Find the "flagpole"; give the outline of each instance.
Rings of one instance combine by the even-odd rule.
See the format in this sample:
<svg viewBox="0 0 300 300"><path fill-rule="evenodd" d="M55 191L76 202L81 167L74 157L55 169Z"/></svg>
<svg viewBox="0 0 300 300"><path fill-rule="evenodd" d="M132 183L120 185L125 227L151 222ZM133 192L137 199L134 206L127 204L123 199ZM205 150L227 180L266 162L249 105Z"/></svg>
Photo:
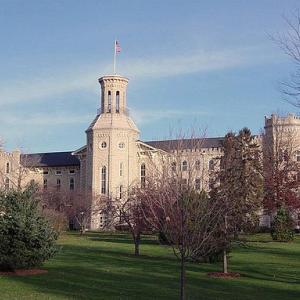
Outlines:
<svg viewBox="0 0 300 300"><path fill-rule="evenodd" d="M116 74L116 39L114 42L114 61L113 70L115 76Z"/></svg>

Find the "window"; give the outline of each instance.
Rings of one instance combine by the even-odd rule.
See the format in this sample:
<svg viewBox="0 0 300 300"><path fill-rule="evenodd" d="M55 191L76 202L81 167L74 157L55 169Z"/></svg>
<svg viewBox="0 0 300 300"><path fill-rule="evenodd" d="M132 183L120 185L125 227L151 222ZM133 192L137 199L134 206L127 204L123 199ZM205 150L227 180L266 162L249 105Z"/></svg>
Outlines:
<svg viewBox="0 0 300 300"><path fill-rule="evenodd" d="M297 151L296 156L296 161L299 162L300 162L300 151Z"/></svg>
<svg viewBox="0 0 300 300"><path fill-rule="evenodd" d="M124 142L120 142L118 146L120 149L124 149L125 147L125 143Z"/></svg>
<svg viewBox="0 0 300 300"><path fill-rule="evenodd" d="M47 179L44 179L43 184L43 189L46 190L47 188L47 183L48 183Z"/></svg>
<svg viewBox="0 0 300 300"><path fill-rule="evenodd" d="M57 179L56 185L56 189L59 191L61 188L61 180L59 179Z"/></svg>
<svg viewBox="0 0 300 300"><path fill-rule="evenodd" d="M48 175L49 173L49 171L47 170L43 170L43 175Z"/></svg>
<svg viewBox="0 0 300 300"><path fill-rule="evenodd" d="M141 187L143 188L145 187L146 179L146 167L144 163L142 165L141 163L140 171Z"/></svg>
<svg viewBox="0 0 300 300"><path fill-rule="evenodd" d="M198 192L200 190L201 186L200 182L200 178L196 178L195 181L195 188Z"/></svg>
<svg viewBox="0 0 300 300"><path fill-rule="evenodd" d="M6 164L6 173L9 174L10 172L10 164L8 161Z"/></svg>
<svg viewBox="0 0 300 300"><path fill-rule="evenodd" d="M214 170L214 162L215 161L211 160L209 162L209 169L210 171Z"/></svg>
<svg viewBox="0 0 300 300"><path fill-rule="evenodd" d="M175 172L176 172L176 162L172 162L171 167L172 171Z"/></svg>
<svg viewBox="0 0 300 300"><path fill-rule="evenodd" d="M103 166L101 170L101 194L106 194L106 166Z"/></svg>
<svg viewBox="0 0 300 300"><path fill-rule="evenodd" d="M119 113L120 111L120 93L118 90L116 93L116 113Z"/></svg>
<svg viewBox="0 0 300 300"><path fill-rule="evenodd" d="M62 175L62 171L60 170L56 170L56 175Z"/></svg>
<svg viewBox="0 0 300 300"><path fill-rule="evenodd" d="M111 105L112 101L111 96L111 91L108 91L108 113L111 113Z"/></svg>
<svg viewBox="0 0 300 300"><path fill-rule="evenodd" d="M187 161L183 161L182 164L182 171L187 171Z"/></svg>
<svg viewBox="0 0 300 300"><path fill-rule="evenodd" d="M200 169L200 162L198 159L195 163L195 168L198 172Z"/></svg>
<svg viewBox="0 0 300 300"><path fill-rule="evenodd" d="M182 189L187 189L187 179L182 179Z"/></svg>
<svg viewBox="0 0 300 300"><path fill-rule="evenodd" d="M8 190L10 186L10 182L8 178L6 178L5 181L5 190Z"/></svg>
<svg viewBox="0 0 300 300"><path fill-rule="evenodd" d="M123 187L124 186L120 185L119 190L119 199L122 199Z"/></svg>
<svg viewBox="0 0 300 300"><path fill-rule="evenodd" d="M75 170L69 170L69 174L75 174Z"/></svg>
<svg viewBox="0 0 300 300"><path fill-rule="evenodd" d="M74 178L70 178L69 186L70 190L74 190L75 186L75 182Z"/></svg>
<svg viewBox="0 0 300 300"><path fill-rule="evenodd" d="M122 176L123 176L123 162L120 162L119 171L119 175Z"/></svg>
<svg viewBox="0 0 300 300"><path fill-rule="evenodd" d="M102 142L100 147L103 149L107 147L107 143L104 141Z"/></svg>

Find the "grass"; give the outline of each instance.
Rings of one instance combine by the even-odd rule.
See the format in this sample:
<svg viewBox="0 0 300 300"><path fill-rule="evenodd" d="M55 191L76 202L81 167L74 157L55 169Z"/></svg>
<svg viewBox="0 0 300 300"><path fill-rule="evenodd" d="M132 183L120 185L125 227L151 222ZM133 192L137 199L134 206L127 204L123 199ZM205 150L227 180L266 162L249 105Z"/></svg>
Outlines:
<svg viewBox="0 0 300 300"><path fill-rule="evenodd" d="M0 277L0 299L37 299L41 300L46 299L178 299L179 265L170 248L158 245L154 236L144 236L141 248L141 257L136 258L132 255L134 248L129 235L125 234L89 233L82 237L75 233L68 233L63 235L59 241L60 251L55 257L43 266L50 272L46 274L26 277ZM238 246L232 251L230 261L230 271L240 272L244 276L234 279L215 279L207 277L207 272L218 271L222 268L220 264L203 264L189 263L187 269L187 299L265 299L300 299L300 240L298 236L294 243L280 243L272 242L267 234L247 237L251 241L245 246Z"/></svg>

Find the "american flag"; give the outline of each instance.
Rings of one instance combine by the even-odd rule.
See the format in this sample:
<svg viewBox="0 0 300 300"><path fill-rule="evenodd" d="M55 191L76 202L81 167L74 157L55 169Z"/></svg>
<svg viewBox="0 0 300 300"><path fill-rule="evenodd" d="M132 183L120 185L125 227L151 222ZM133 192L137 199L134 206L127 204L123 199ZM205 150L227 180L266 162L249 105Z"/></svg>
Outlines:
<svg viewBox="0 0 300 300"><path fill-rule="evenodd" d="M115 44L115 53L120 53L121 52L121 48L120 44L116 39Z"/></svg>

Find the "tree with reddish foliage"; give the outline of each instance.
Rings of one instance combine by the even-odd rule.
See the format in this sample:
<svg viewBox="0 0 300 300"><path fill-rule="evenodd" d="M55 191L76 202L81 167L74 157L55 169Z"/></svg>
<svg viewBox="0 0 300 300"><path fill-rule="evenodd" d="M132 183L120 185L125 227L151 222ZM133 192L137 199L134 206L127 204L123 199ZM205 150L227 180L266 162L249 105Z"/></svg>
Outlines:
<svg viewBox="0 0 300 300"><path fill-rule="evenodd" d="M283 209L287 211L291 216L297 212L300 208L300 193L299 189L300 185L300 162L298 161L300 153L298 134L297 129L293 128L288 128L283 118L277 117L273 119L272 132L265 137L263 146L264 156L264 187L265 191L264 204L265 209L272 219L278 210Z"/></svg>

